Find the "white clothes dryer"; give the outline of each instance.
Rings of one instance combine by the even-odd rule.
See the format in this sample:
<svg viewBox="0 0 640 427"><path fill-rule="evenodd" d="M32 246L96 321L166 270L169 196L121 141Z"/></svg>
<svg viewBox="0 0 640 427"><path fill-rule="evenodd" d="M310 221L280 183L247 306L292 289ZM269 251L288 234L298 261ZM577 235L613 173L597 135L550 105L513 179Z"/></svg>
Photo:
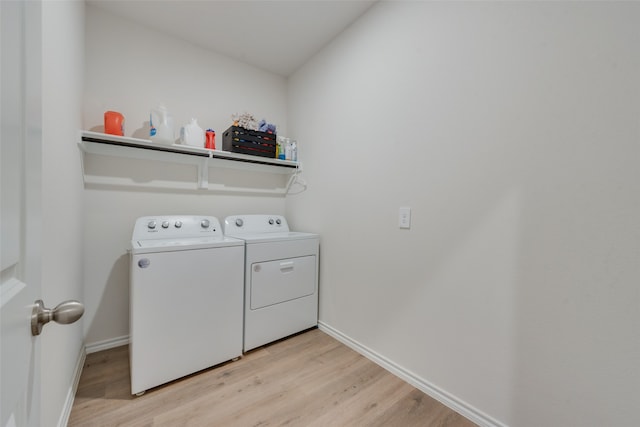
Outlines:
<svg viewBox="0 0 640 427"><path fill-rule="evenodd" d="M210 216L181 216L152 216L138 218L134 227L130 251L130 353L131 393L140 395L151 388L241 356L242 351L244 244L242 240L224 237L218 219Z"/></svg>
<svg viewBox="0 0 640 427"><path fill-rule="evenodd" d="M313 233L291 232L284 216L276 215L233 215L225 218L224 231L226 236L234 237L245 240L245 249L244 351L250 350L301 331L317 326L318 320L318 291L319 235Z"/></svg>

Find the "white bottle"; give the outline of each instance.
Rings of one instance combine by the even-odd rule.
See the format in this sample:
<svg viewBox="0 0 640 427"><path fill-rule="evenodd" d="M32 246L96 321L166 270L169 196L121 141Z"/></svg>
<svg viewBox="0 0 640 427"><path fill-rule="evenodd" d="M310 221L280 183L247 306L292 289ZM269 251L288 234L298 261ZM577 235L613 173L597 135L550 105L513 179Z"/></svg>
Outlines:
<svg viewBox="0 0 640 427"><path fill-rule="evenodd" d="M152 142L170 145L174 143L175 139L173 119L164 105L160 105L157 109L152 109L150 115L150 138Z"/></svg>
<svg viewBox="0 0 640 427"><path fill-rule="evenodd" d="M291 160L297 162L298 158L297 140L291 140Z"/></svg>
<svg viewBox="0 0 640 427"><path fill-rule="evenodd" d="M205 144L205 133L203 129L199 126L196 119L192 118L189 124L185 125L181 130L181 142L184 144L197 147L204 148Z"/></svg>

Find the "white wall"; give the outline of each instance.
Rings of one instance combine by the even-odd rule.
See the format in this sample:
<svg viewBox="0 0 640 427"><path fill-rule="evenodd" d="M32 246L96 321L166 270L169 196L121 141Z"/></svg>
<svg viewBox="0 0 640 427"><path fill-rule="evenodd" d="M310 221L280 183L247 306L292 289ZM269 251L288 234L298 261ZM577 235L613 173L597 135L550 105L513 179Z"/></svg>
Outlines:
<svg viewBox="0 0 640 427"><path fill-rule="evenodd" d="M86 47L86 75L84 118L84 129L102 130L104 112L111 109L121 112L125 117L125 135L148 138L149 110L163 102L174 117L176 128L187 123L191 117L197 118L201 127L214 129L220 143L222 132L232 124L231 114L250 112L259 120L263 118L277 125L279 130L286 131L286 83L284 78L243 64L224 56L210 52L167 35L162 34L102 10L93 5L87 5Z"/></svg>
<svg viewBox="0 0 640 427"><path fill-rule="evenodd" d="M52 308L60 302L70 299L83 300L82 178L79 152L77 146L77 134L82 122L82 99L84 64L84 1L42 1L42 142L42 192L43 196L42 277L42 297L47 307ZM48 324L40 338L42 345L41 421L43 426L64 425L73 395L73 382L83 346L83 318L73 325Z"/></svg>
<svg viewBox="0 0 640 427"><path fill-rule="evenodd" d="M150 109L160 103L166 104L177 124L185 124L190 117L195 117L203 128L212 127L217 132L217 144L221 144L223 131L232 124L231 114L248 112L278 125L279 131L286 132L286 79L201 49L171 37L163 35L101 10L92 5L86 5L86 55L83 129L101 131L104 112L111 109L125 114L125 135L146 138ZM87 346L106 344L128 336L129 266L127 251L135 218L146 215L177 214L195 214L212 215L223 221L224 217L231 214L266 212L284 214L285 200L283 196L243 194L234 190L258 191L281 185L283 178L264 173L209 169L212 187L224 187L222 191L190 190L172 190L157 181L172 183L195 182L194 169L168 163L101 156L86 156L84 171L108 184L85 184L85 299L87 310L85 325ZM108 185L109 179L132 178L133 185ZM149 183L156 188L140 188Z"/></svg>
<svg viewBox="0 0 640 427"><path fill-rule="evenodd" d="M415 377L422 386L447 394L479 423L518 426L640 426L637 404L640 399L640 227L640 4L614 2L381 2L290 79L288 111L291 137L297 137L309 190L287 200L287 214L295 228L321 233L320 318L323 323ZM399 206L412 207L412 229L397 229Z"/></svg>

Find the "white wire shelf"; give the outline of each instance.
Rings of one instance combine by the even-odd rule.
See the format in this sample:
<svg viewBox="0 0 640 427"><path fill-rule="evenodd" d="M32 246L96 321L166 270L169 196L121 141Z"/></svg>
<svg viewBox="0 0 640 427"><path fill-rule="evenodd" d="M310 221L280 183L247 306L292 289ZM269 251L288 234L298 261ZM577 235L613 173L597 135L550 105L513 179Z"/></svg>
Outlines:
<svg viewBox="0 0 640 427"><path fill-rule="evenodd" d="M84 153L97 155L166 162L170 163L192 165L197 168L197 178L196 189L225 190L219 185L209 183L209 168L221 168L242 169L251 171L292 176L300 171L300 166L298 162L269 158L195 147L178 144L167 145L155 143L149 140L129 137L124 137L89 131L81 131L79 147ZM126 179L118 178L92 177L84 173L85 183L101 185L126 185ZM230 191L253 193L268 193L285 194L289 185L283 188L265 190L263 189L235 187ZM147 184L153 187L172 188L182 190L195 189L182 183L172 183L168 181L160 181L153 184Z"/></svg>

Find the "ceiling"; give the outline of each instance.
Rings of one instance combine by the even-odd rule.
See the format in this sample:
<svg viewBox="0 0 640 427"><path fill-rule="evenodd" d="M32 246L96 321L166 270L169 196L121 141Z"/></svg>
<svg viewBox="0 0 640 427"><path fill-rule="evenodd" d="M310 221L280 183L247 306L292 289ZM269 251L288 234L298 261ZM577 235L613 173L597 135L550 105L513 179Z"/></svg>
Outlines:
<svg viewBox="0 0 640 427"><path fill-rule="evenodd" d="M286 77L296 70L364 13L378 0L86 0L91 4L137 23L243 62Z"/></svg>

